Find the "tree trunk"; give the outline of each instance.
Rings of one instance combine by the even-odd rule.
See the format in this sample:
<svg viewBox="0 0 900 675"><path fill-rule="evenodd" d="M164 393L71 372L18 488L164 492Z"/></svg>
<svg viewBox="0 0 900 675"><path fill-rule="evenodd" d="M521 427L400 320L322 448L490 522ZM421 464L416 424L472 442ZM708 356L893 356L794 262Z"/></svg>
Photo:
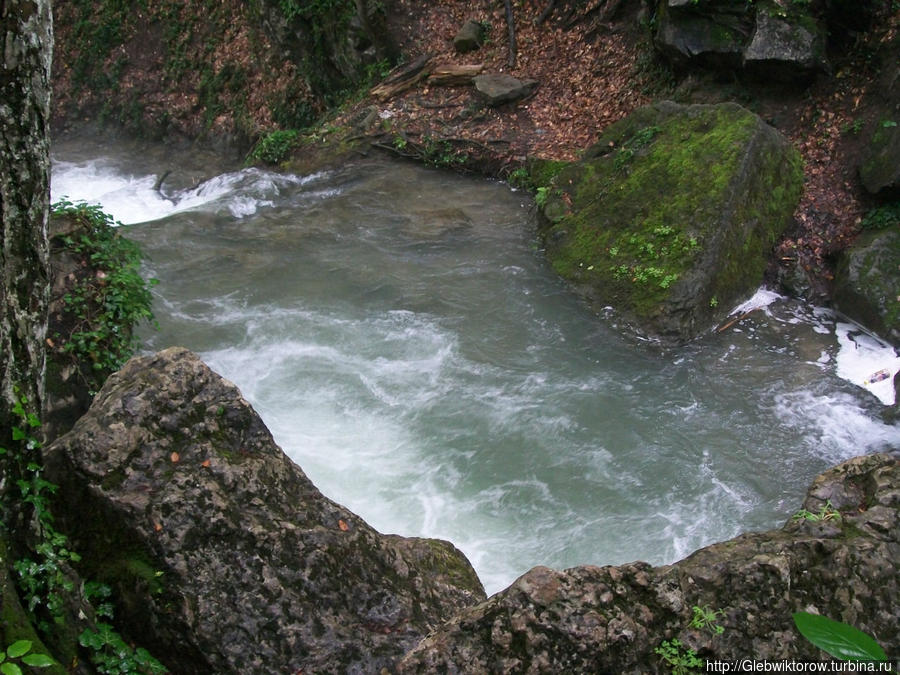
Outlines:
<svg viewBox="0 0 900 675"><path fill-rule="evenodd" d="M52 30L50 0L0 0L0 179L0 446L10 448L11 426L18 424L12 411L15 401L24 399L26 412L40 414L43 392L47 314L49 287L47 230L49 203L49 113Z"/></svg>

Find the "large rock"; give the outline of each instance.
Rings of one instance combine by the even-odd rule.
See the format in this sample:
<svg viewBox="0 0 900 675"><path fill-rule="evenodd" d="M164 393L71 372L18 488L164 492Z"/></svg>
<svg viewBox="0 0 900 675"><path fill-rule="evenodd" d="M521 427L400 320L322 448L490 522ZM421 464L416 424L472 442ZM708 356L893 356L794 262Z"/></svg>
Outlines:
<svg viewBox="0 0 900 675"><path fill-rule="evenodd" d="M549 260L560 275L574 283L598 308L612 306L644 334L680 343L708 330L759 286L773 244L790 222L802 185L801 159L779 132L736 104L681 106L667 101L644 107L609 128L581 161L565 167L537 192L545 222L541 232Z"/></svg>
<svg viewBox="0 0 900 675"><path fill-rule="evenodd" d="M796 78L806 79L818 72L824 72L827 68L824 33L816 22L807 17L792 20L789 16L773 15L766 11L758 11L756 17L756 27L751 40L744 51L744 67L750 72L760 77L777 79L791 83Z"/></svg>
<svg viewBox="0 0 900 675"><path fill-rule="evenodd" d="M751 655L755 660L820 660L824 654L801 636L792 623L792 612L810 611L848 623L873 635L889 655L900 652L900 617L896 605L900 587L900 465L889 455L873 455L848 461L815 479L802 507L822 520L790 520L781 530L749 534L699 550L678 564L655 568L642 562L606 567L581 566L560 572L543 567L534 568L488 601L462 611L404 657L397 670L402 673L670 673L655 649L676 638L706 661L735 662ZM691 627L696 608L706 609L713 622L705 626ZM831 507L840 511L841 517L834 517ZM725 629L719 635L712 623Z"/></svg>
<svg viewBox="0 0 900 675"><path fill-rule="evenodd" d="M843 252L836 271L833 299L837 309L900 347L900 232L895 227L887 230L864 233L851 248Z"/></svg>
<svg viewBox="0 0 900 675"><path fill-rule="evenodd" d="M455 36L453 41L455 50L460 53L465 53L477 50L482 46L484 38L484 28L479 22L470 19L466 21Z"/></svg>
<svg viewBox="0 0 900 675"><path fill-rule="evenodd" d="M773 78L791 82L798 79L805 81L815 74L827 70L828 66L825 56L825 29L796 2L787 8L775 3L764 2L750 3L743 0L659 0L657 4L657 26L655 41L659 50L676 65L683 67L695 65L729 71L745 68L749 73L769 79Z"/></svg>
<svg viewBox="0 0 900 675"><path fill-rule="evenodd" d="M860 179L867 191L873 194L883 193L889 195L900 197L900 108L892 117L880 120L869 140L864 160L860 166Z"/></svg>
<svg viewBox="0 0 900 675"><path fill-rule="evenodd" d="M348 510L322 496L301 471L280 450L256 413L233 385L210 371L194 354L175 347L153 356L133 359L109 379L86 414L71 431L47 449L48 474L60 485L61 525L71 536L74 548L83 553L85 575L112 584L125 629L177 673L376 673L389 666L431 629L458 610L484 598L482 586L464 556L448 542L381 535Z"/></svg>
<svg viewBox="0 0 900 675"><path fill-rule="evenodd" d="M476 90L489 106L496 106L520 100L530 95L537 85L537 81L532 79L521 80L505 74L495 73L479 75L474 78L474 85Z"/></svg>

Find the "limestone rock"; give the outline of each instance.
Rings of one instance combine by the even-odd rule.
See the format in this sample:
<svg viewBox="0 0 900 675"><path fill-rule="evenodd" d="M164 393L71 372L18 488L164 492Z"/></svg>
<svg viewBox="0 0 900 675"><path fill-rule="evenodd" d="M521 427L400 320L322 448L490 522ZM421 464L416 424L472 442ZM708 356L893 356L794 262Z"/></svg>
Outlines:
<svg viewBox="0 0 900 675"><path fill-rule="evenodd" d="M893 228L887 230L864 233L851 248L844 251L836 272L833 299L837 309L896 345L900 346L900 231Z"/></svg>
<svg viewBox="0 0 900 675"><path fill-rule="evenodd" d="M48 473L60 486L60 527L69 532L74 548L83 553L86 576L109 582L117 599L117 620L176 673L233 673L318 672L375 673L391 664L425 634L456 611L485 597L480 583L465 557L448 542L381 535L351 512L321 495L300 469L283 454L260 419L233 384L218 376L187 350L173 348L155 355L133 359L109 379L77 426L46 449Z"/></svg>
<svg viewBox="0 0 900 675"><path fill-rule="evenodd" d="M479 22L470 19L465 22L454 38L453 42L455 50L460 53L466 53L475 51L482 46L484 39L484 30L482 26Z"/></svg>
<svg viewBox="0 0 900 675"><path fill-rule="evenodd" d="M535 184L543 186L542 211L545 221L540 231L551 265L598 309L611 306L645 335L672 342L684 342L706 331L725 318L727 311L758 288L773 244L790 222L802 185L801 159L780 133L737 104L683 106L664 102L644 107L608 128L596 145L586 151L583 160L562 168L548 184L532 177Z"/></svg>
<svg viewBox="0 0 900 675"><path fill-rule="evenodd" d="M531 94L538 83L532 79L520 80L509 75L492 73L480 75L474 78L475 87L477 91L489 106L498 106L503 104L517 101Z"/></svg>
<svg viewBox="0 0 900 675"><path fill-rule="evenodd" d="M560 572L543 567L533 568L505 590L460 613L422 641L399 663L399 673L644 673L669 671L654 650L665 640L678 639L702 659L732 661L752 655L754 659L821 660L821 652L798 633L792 622L792 612L809 610L850 624L873 635L889 655L900 651L900 618L895 607L900 587L900 465L895 458L884 454L855 458L816 478L802 507L818 515L828 500L843 516L821 521L791 520L780 530L746 535L702 549L674 565L654 568L643 562L603 567L582 566ZM719 611L715 621L725 632L690 627L694 606Z"/></svg>

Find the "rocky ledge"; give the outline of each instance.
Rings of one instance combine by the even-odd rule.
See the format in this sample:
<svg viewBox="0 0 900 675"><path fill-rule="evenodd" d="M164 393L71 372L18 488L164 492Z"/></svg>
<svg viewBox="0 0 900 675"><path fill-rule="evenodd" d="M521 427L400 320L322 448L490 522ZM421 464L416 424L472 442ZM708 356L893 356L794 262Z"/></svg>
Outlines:
<svg viewBox="0 0 900 675"><path fill-rule="evenodd" d="M375 673L390 665L454 612L485 598L483 588L465 557L446 541L381 535L350 511L324 497L275 443L262 421L233 384L215 374L192 353L175 347L152 356L133 359L108 380L85 417L47 449L48 475L60 485L60 523L84 557L82 575L112 585L126 632L140 640L174 673L251 673L312 672Z"/></svg>

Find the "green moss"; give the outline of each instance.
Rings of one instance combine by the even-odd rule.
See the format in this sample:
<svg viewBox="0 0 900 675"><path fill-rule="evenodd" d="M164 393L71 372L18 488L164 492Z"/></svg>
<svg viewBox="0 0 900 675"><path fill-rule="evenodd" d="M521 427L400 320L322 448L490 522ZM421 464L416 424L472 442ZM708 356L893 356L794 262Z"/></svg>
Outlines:
<svg viewBox="0 0 900 675"><path fill-rule="evenodd" d="M801 172L798 156L794 156L778 185L754 185L755 195L734 195L737 178L749 171L761 173L763 182L779 175L776 165L783 161L781 154L773 151L762 159L764 166L742 167L747 146L759 132L759 119L735 105L692 107L682 115L643 109L633 118L613 126L588 154L590 160L562 169L552 182L554 187L544 211L551 223L545 237L553 268L564 277L580 285L601 290L605 302L618 302L641 317L652 317L710 247L726 246L730 249L714 286L704 290L707 310L712 296L728 303L749 274L761 278L764 253L774 239L773 221L782 225L799 195ZM724 243L719 231L724 219L762 226L744 228L745 238Z"/></svg>

